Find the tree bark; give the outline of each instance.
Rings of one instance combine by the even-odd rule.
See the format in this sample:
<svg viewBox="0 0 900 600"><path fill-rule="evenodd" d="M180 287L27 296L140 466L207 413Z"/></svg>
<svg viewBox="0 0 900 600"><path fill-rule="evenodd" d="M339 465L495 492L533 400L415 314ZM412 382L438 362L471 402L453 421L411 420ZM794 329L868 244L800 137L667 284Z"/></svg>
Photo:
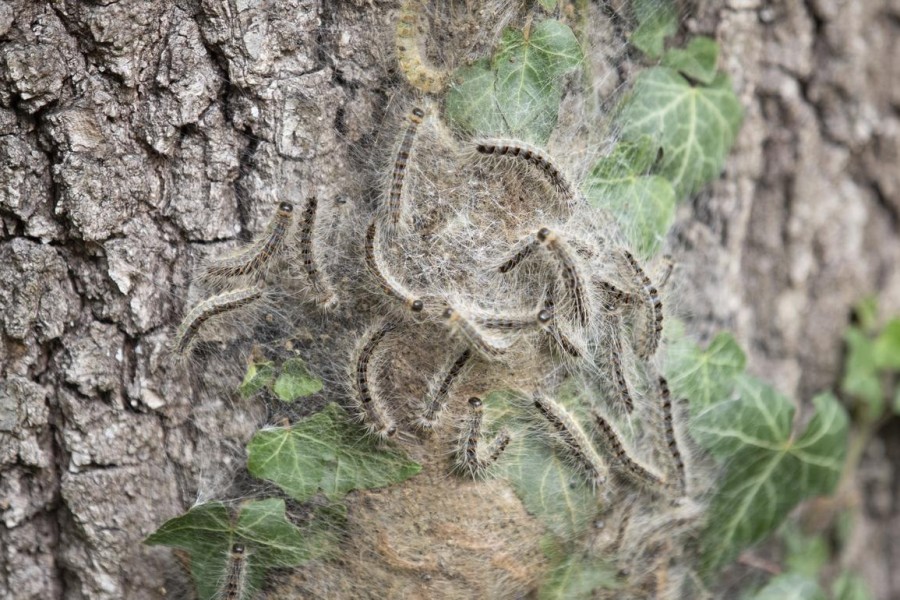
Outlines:
<svg viewBox="0 0 900 600"><path fill-rule="evenodd" d="M171 356L167 343L189 299L190 273L198 260L262 229L273 189L298 200L313 192L332 199L355 194L351 175L385 112L386 85L393 80L391 49L396 3L388 1L78 0L0 0L0 374L0 598L157 598L172 590L179 570L168 550L141 546L143 538L217 485L210 466L234 456L257 427L260 408L228 400L221 372L190 373ZM691 329L705 335L731 328L748 351L750 369L802 401L836 384L842 366L842 336L854 302L877 293L887 314L900 313L900 169L900 47L900 1L701 1L685 27L716 38L747 115L724 175L710 189L680 208L675 232ZM900 597L900 573L890 567L900 548L899 443L886 437L873 443L865 482L867 517L862 533L871 536L854 561L880 598Z"/></svg>

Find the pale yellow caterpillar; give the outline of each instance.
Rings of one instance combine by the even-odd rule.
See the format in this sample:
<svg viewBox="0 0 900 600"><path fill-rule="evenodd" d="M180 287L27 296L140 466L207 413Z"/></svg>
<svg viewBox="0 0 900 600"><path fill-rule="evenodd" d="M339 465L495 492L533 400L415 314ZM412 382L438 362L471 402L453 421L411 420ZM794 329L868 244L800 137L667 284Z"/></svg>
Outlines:
<svg viewBox="0 0 900 600"><path fill-rule="evenodd" d="M205 322L217 315L243 307L261 298L262 290L255 286L217 294L199 303L191 309L179 327L176 336L176 348L178 353L184 353L187 349Z"/></svg>
<svg viewBox="0 0 900 600"><path fill-rule="evenodd" d="M418 36L418 27L419 13L422 9L421 0L404 0L401 6L396 29L395 42L399 66L409 83L415 88L429 94L437 94L443 91L447 84L449 75L446 71L437 69L426 63L422 56Z"/></svg>

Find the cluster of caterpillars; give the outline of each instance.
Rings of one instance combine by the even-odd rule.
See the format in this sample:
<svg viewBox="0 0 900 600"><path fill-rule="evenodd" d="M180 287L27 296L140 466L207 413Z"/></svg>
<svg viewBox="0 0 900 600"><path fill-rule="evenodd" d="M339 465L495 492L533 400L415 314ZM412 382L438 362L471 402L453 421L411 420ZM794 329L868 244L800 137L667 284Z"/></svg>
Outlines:
<svg viewBox="0 0 900 600"><path fill-rule="evenodd" d="M359 338L348 366L356 412L370 433L384 439L394 437L402 428L380 391L373 362L381 344L402 321L441 323L449 338L461 341L434 378L412 423L422 432L429 433L442 424L456 384L473 362L504 363L515 360L514 349L523 336L540 336L547 351L541 360L604 379L611 398L605 412L632 415L636 400L625 368L627 340L635 358L649 370L661 338L663 309L658 289L630 251L608 240L592 241L569 231L566 223L543 226L521 232L518 239L492 268L501 276L512 276L530 262L538 266L527 271L550 274L545 295L531 310L512 314L498 314L456 305L446 296L407 288L403 274L393 273L384 255L386 247L397 242L398 232L410 227L412 203L407 177L415 152L418 132L427 114L417 106L410 111L398 139L390 174L379 204L360 237L365 271L392 309L387 318L380 317ZM337 296L320 266L315 245L317 198L309 198L296 224L294 206L283 201L263 234L246 248L206 265L203 277L215 281L235 282L231 288L201 302L189 312L179 329L176 344L178 352L187 353L205 324L219 315L257 303L266 295L264 274L269 264L289 251L322 307L335 303ZM673 467L668 477L639 461L610 420L599 408L592 411L593 429L589 435L565 407L542 390L532 390L534 404L573 461L582 467L591 486L604 485L610 469L641 485L661 491L684 490L684 466L674 429L668 385L659 377L656 413L663 415L662 433ZM547 151L513 139L480 139L468 142L472 154L497 163L495 169L523 166L544 178L562 206L576 219L585 200ZM503 429L491 442L482 443L483 406L480 399L472 398L460 422L456 453L458 470L475 475L482 474L502 455L512 434ZM601 259L616 267L616 283L597 275L592 265ZM608 457L604 459L592 445L596 438Z"/></svg>

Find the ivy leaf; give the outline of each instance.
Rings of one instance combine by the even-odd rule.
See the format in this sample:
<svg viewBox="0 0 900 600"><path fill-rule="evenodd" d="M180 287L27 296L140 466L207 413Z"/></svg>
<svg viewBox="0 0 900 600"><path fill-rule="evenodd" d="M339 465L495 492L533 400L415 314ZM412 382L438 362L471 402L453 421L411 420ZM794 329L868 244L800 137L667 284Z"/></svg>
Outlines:
<svg viewBox="0 0 900 600"><path fill-rule="evenodd" d="M269 361L255 362L251 361L248 365L247 371L243 380L238 389L239 394L243 397L248 398L269 385L273 381L275 370L273 363Z"/></svg>
<svg viewBox="0 0 900 600"><path fill-rule="evenodd" d="M582 51L571 29L557 21L548 19L535 26L527 37L524 32L508 29L504 32L499 49L494 59L496 74L495 89L500 109L511 134L531 142L546 143L556 124L562 92L560 82L561 76L578 66L583 59Z"/></svg>
<svg viewBox="0 0 900 600"><path fill-rule="evenodd" d="M669 384L675 394L688 399L694 415L712 405L725 400L733 389L737 376L745 370L746 356L730 333L719 333L704 351L687 339L676 343L672 349L670 365L667 369Z"/></svg>
<svg viewBox="0 0 900 600"><path fill-rule="evenodd" d="M335 529L341 525L333 516L340 513L333 508L317 509L304 527L299 528L286 519L284 500L277 497L243 503L234 519L229 507L219 501L195 506L183 515L169 520L144 541L149 545L164 545L183 549L191 555L191 572L200 600L216 599L228 565L232 545L239 542L245 544L249 589L259 589L268 567L296 566L308 560L329 555L334 549Z"/></svg>
<svg viewBox="0 0 900 600"><path fill-rule="evenodd" d="M458 127L470 134L493 135L502 135L507 132L498 106L494 88L495 74L488 59L481 59L468 66L464 66L457 70L451 79L453 84L447 95L445 103L445 116Z"/></svg>
<svg viewBox="0 0 900 600"><path fill-rule="evenodd" d="M667 0L660 2L656 0L634 0L633 9L638 20L639 24L631 36L630 40L632 44L650 58L657 58L662 54L666 38L677 32L678 26L677 16L674 6Z"/></svg>
<svg viewBox="0 0 900 600"><path fill-rule="evenodd" d="M582 555L578 553L569 553L564 559L543 581L538 592L538 600L574 600L594 598L596 590L613 590L621 587L617 575L618 569L613 565L599 562L595 557Z"/></svg>
<svg viewBox="0 0 900 600"><path fill-rule="evenodd" d="M815 577L826 564L830 558L830 548L823 535L805 535L797 523L789 522L781 529L780 536L784 541L786 554L784 561L788 571L797 573L811 577Z"/></svg>
<svg viewBox="0 0 900 600"><path fill-rule="evenodd" d="M874 358L877 369L896 371L900 370L900 319L893 319L887 324L885 328L877 337L874 344Z"/></svg>
<svg viewBox="0 0 900 600"><path fill-rule="evenodd" d="M653 149L648 137L644 136L636 143L620 143L612 153L595 164L585 183L586 196L596 206L607 209L615 216L621 228L641 258L649 259L658 251L660 243L668 231L674 219L676 199L674 190L668 180L660 176L644 174L650 163Z"/></svg>
<svg viewBox="0 0 900 600"><path fill-rule="evenodd" d="M284 402L291 402L299 398L309 396L321 391L323 384L321 380L310 374L302 360L298 358L293 358L286 361L283 365L280 373L273 386L273 393Z"/></svg>
<svg viewBox="0 0 900 600"><path fill-rule="evenodd" d="M744 376L739 385L742 407L734 403L730 417L722 410L714 418L702 414L694 422L694 434L709 448L711 439L717 438L712 447L717 456L728 458L728 469L710 505L708 523L702 542L703 564L709 572L731 561L741 549L760 540L770 533L800 501L811 496L831 492L839 479L845 455L848 420L846 413L833 396L826 394L813 398L815 413L803 434L796 439L791 430L794 408L790 401L774 392L770 387Z"/></svg>
<svg viewBox="0 0 900 600"><path fill-rule="evenodd" d="M796 573L786 573L775 577L759 592L753 596L751 600L825 600L825 597L814 578Z"/></svg>
<svg viewBox="0 0 900 600"><path fill-rule="evenodd" d="M545 11L550 12L555 11L557 4L557 0L539 0L539 4Z"/></svg>
<svg viewBox="0 0 900 600"><path fill-rule="evenodd" d="M320 491L331 500L339 499L351 490L382 487L403 481L419 473L421 466L407 459L398 451L380 448L376 440L361 433L360 428L351 423L346 412L332 402L320 412L301 421L291 427L263 429L256 433L248 446L248 469L254 476L271 481L298 501L307 500Z"/></svg>
<svg viewBox="0 0 900 600"><path fill-rule="evenodd" d="M860 417L867 422L873 422L880 417L884 409L884 393L877 370L877 363L875 343L861 328L851 327L845 332L845 340L848 350L845 365L845 370L841 385L841 389L843 393L855 399L858 407L863 413Z"/></svg>
<svg viewBox="0 0 900 600"><path fill-rule="evenodd" d="M860 577L849 572L844 571L837 579L833 585L832 595L835 600L872 600L873 598L865 581Z"/></svg>
<svg viewBox="0 0 900 600"><path fill-rule="evenodd" d="M715 77L718 58L718 46L715 41L710 38L701 36L692 38L685 49L671 49L663 56L662 64L679 72L691 79L704 84L711 84Z"/></svg>
<svg viewBox="0 0 900 600"><path fill-rule="evenodd" d="M718 176L723 167L726 156L736 136L742 120L742 110L728 77L722 74L717 75L709 86L693 86L675 70L664 67L656 67L640 73L629 96L625 100L618 118L625 139L637 139L647 134L657 142L664 152L658 172L672 183L679 198L684 198L696 192L702 185Z"/></svg>
<svg viewBox="0 0 900 600"><path fill-rule="evenodd" d="M504 31L501 41L491 61L483 59L457 70L452 77L453 84L445 104L445 115L449 121L469 134L512 136L538 144L545 144L556 124L562 91L561 78L582 63L583 55L582 50L570 28L556 20L548 19L539 23L527 33L511 29Z"/></svg>

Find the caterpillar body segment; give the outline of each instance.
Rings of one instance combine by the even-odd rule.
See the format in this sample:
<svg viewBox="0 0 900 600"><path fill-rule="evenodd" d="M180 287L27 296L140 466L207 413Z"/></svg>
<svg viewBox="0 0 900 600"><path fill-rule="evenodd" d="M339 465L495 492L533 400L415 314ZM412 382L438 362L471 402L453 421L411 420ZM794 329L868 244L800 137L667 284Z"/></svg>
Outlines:
<svg viewBox="0 0 900 600"><path fill-rule="evenodd" d="M570 249L558 234L545 227L537 231L536 238L554 257L559 267L559 277L566 292L566 297L570 301L574 313L580 325L585 326L590 322L591 314L590 297L586 288L586 280L582 274L582 270Z"/></svg>
<svg viewBox="0 0 900 600"><path fill-rule="evenodd" d="M658 291L632 254L625 249L623 254L633 273L641 290L647 313L647 322L644 327L645 331L640 338L637 350L639 357L646 360L655 354L659 344L663 327L663 307Z"/></svg>
<svg viewBox="0 0 900 600"><path fill-rule="evenodd" d="M293 220L294 206L288 202L281 202L278 207L274 216L261 236L247 247L230 256L214 260L204 270L203 277L207 279L218 278L231 278L252 275L258 275L271 259L278 255L283 249L287 234L291 227Z"/></svg>
<svg viewBox="0 0 900 600"><path fill-rule="evenodd" d="M415 296L407 290L397 281L381 266L378 254L377 233L377 219L373 219L367 229L365 241L365 260L367 268L385 294L404 305L408 310L414 313L420 313L424 308L424 300Z"/></svg>
<svg viewBox="0 0 900 600"><path fill-rule="evenodd" d="M580 359L584 353L583 349L578 345L558 327L553 318L554 308L555 310L553 292L548 292L544 304L544 311L550 314L550 319L544 324L544 328L547 334L562 351L569 357L573 359Z"/></svg>
<svg viewBox="0 0 900 600"><path fill-rule="evenodd" d="M424 118L425 114L421 108L415 107L410 112L408 116L409 122L402 138L395 157L392 170L390 187L388 193L385 215L389 225L393 227L397 226L401 221L405 212L403 203L404 195L404 184L407 176L408 166L413 150L419 126Z"/></svg>
<svg viewBox="0 0 900 600"><path fill-rule="evenodd" d="M449 79L449 72L429 66L422 56L418 33L418 23L422 0L405 0L401 5L396 29L395 42L399 66L410 85L423 92L431 94L441 93L445 88Z"/></svg>
<svg viewBox="0 0 900 600"><path fill-rule="evenodd" d="M458 453L459 469L473 477L482 473L494 463L505 450L510 441L510 434L504 429L499 432L483 454L480 449L482 435L483 405L481 400L475 396L468 400L469 412L463 432L460 438Z"/></svg>
<svg viewBox="0 0 900 600"><path fill-rule="evenodd" d="M312 287L324 299L326 304L330 304L335 300L335 296L327 284L319 268L314 245L315 226L318 207L318 201L316 196L311 196L307 201L299 228L298 236L300 257L304 272Z"/></svg>
<svg viewBox="0 0 900 600"><path fill-rule="evenodd" d="M570 205L580 203L581 198L576 188L565 175L563 170L553 158L544 150L535 146L519 140L500 138L486 138L473 141L477 153L488 156L507 157L522 160L540 170L551 184Z"/></svg>
<svg viewBox="0 0 900 600"><path fill-rule="evenodd" d="M195 305L188 313L178 328L176 335L176 351L181 354L185 353L203 325L210 319L221 314L241 308L254 302L262 296L263 292L259 287L253 286L215 295Z"/></svg>
<svg viewBox="0 0 900 600"><path fill-rule="evenodd" d="M637 302L635 296L618 288L609 282L594 278L593 281L594 286L600 291L604 298L604 306L607 311L617 311L624 307L629 307L634 306Z"/></svg>
<svg viewBox="0 0 900 600"><path fill-rule="evenodd" d="M244 600L247 598L249 579L248 558L245 546L239 543L234 543L230 551L224 579L216 595L217 600Z"/></svg>
<svg viewBox="0 0 900 600"><path fill-rule="evenodd" d="M543 395L539 394L534 397L534 405L550 424L558 433L562 442L580 464L588 476L590 483L596 488L606 483L609 468L593 447L588 437L575 418L562 405Z"/></svg>
<svg viewBox="0 0 900 600"><path fill-rule="evenodd" d="M673 406L670 392L667 381L662 375L658 379L663 417L663 427L667 445L677 477L676 485L679 491L684 492L686 485L686 479L685 466L676 435L674 423Z"/></svg>
<svg viewBox="0 0 900 600"><path fill-rule="evenodd" d="M507 273L514 269L523 261L527 258L539 247L539 243L534 235L530 235L520 242L518 247L513 254L500 265L498 269L500 273Z"/></svg>
<svg viewBox="0 0 900 600"><path fill-rule="evenodd" d="M625 374L623 359L623 352L621 336L621 324L617 319L610 331L610 338L608 348L608 358L611 378L616 392L617 398L624 408L626 413L631 414L634 409L634 403Z"/></svg>
<svg viewBox="0 0 900 600"><path fill-rule="evenodd" d="M552 313L546 309L541 309L537 314L517 315L503 315L481 316L474 319L479 326L486 329L511 332L512 331L522 331L546 326L552 319Z"/></svg>
<svg viewBox="0 0 900 600"><path fill-rule="evenodd" d="M623 474L637 483L659 490L664 490L668 488L667 482L658 474L638 462L631 457L623 444L619 435L607 419L595 411L593 415L600 435L604 444L613 456L613 466Z"/></svg>
<svg viewBox="0 0 900 600"><path fill-rule="evenodd" d="M471 349L466 349L443 371L437 384L432 387L423 413L418 420L419 427L427 431L432 430L440 418L445 408L451 387L460 375L471 358L472 353Z"/></svg>
<svg viewBox="0 0 900 600"><path fill-rule="evenodd" d="M370 433L382 438L394 437L398 429L394 420L388 413L383 400L378 396L378 392L370 378L370 362L378 346L388 334L396 327L392 324L386 323L371 330L363 339L354 357L352 377L357 405L359 418L366 426Z"/></svg>
<svg viewBox="0 0 900 600"><path fill-rule="evenodd" d="M487 336L484 331L454 308L448 306L441 315L444 322L451 332L465 340L468 345L488 361L494 361L503 357L508 349L508 345L502 345Z"/></svg>

